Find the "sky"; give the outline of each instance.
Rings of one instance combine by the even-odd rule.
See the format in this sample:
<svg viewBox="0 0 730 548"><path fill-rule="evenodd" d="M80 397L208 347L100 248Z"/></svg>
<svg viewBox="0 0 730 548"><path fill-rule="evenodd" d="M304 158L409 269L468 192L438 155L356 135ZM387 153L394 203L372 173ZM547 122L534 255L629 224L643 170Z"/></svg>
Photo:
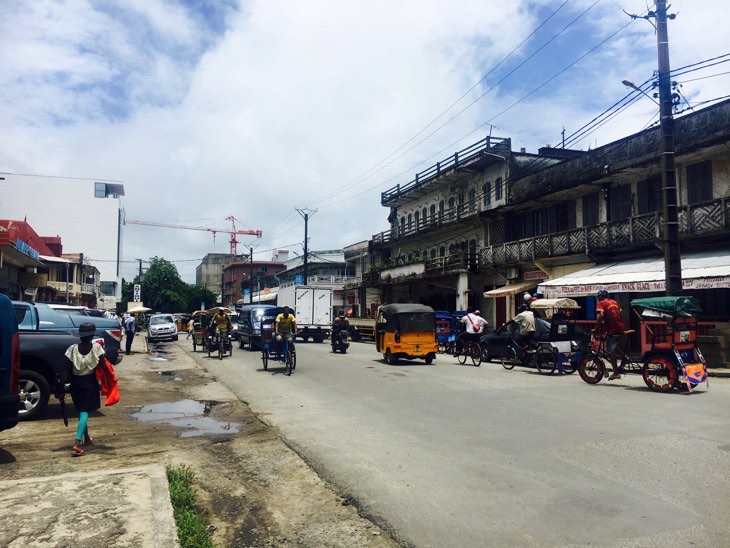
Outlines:
<svg viewBox="0 0 730 548"><path fill-rule="evenodd" d="M308 212L309 250L339 249L388 229L388 210L380 205L380 192L412 180L415 174L489 135L512 138L513 150L535 151L546 144L588 150L641 130L657 122L657 105L621 83L626 77L637 85L650 84L658 61L653 21L642 18L653 5L650 0L376 0L365 2L342 0L123 0L12 0L0 3L0 89L0 172L123 182L126 193L119 201L128 220L230 230L232 215L237 229L262 230L263 237L238 235L240 254L252 246L255 260L270 260L276 247L303 253L304 212ZM672 70L694 65L675 77L684 100L679 109L700 108L730 93L730 42L724 22L730 21L730 3L723 0L680 0L670 4L669 47ZM160 256L174 263L185 281L195 282L195 268L207 253L229 253L228 234L129 224L123 226L123 277L132 280L138 269L136 258ZM630 94L640 100L587 132L582 128ZM59 215L58 234L72 220ZM92 262L114 259L112 248L108 257L91 257ZM58 205L72 212L73 203Z"/></svg>

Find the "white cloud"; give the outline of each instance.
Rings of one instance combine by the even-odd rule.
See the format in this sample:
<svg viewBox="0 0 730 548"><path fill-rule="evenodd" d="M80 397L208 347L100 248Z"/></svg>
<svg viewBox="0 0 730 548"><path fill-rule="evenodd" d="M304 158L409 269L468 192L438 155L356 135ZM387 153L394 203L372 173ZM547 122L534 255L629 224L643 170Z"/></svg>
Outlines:
<svg viewBox="0 0 730 548"><path fill-rule="evenodd" d="M4 35L0 80L6 99L0 106L0 171L123 180L127 192L123 200L128 218L228 228L227 215L235 215L244 228L262 229L265 237L260 241L242 235L238 240L267 249L303 241L303 223L295 207L321 208L310 220L311 248L332 248L365 239L386 228L387 211L379 205L380 193L489 133L491 120L494 135L513 138L513 148L558 145L563 126L568 135L628 93L620 82L626 76L638 83L650 77L656 65L656 40L649 22L636 20L613 39L524 100L519 100L628 21L623 12L644 12L644 0L626 0L598 4L546 48L430 138L416 144L485 91L485 84L474 89L451 111L401 149L403 145L456 100L534 30L561 2L410 1L356 3L320 0L303 2L257 1L224 10L225 29L208 24L193 3L132 1L115 3L45 2L0 7L0 28ZM720 22L728 18L730 5L709 0L681 3L679 16L669 24L672 67L678 67L721 54L726 40ZM208 232L126 226L125 259L157 255L172 259L193 258L228 250L227 236L219 233L214 247ZM492 85L593 2L572 2L486 80ZM647 100L580 142L581 148L603 144L642 128L651 117L654 106ZM729 86L727 77L686 83L682 92L693 101L721 96ZM193 281L196 261L177 263L186 280ZM137 271L131 264L126 277Z"/></svg>

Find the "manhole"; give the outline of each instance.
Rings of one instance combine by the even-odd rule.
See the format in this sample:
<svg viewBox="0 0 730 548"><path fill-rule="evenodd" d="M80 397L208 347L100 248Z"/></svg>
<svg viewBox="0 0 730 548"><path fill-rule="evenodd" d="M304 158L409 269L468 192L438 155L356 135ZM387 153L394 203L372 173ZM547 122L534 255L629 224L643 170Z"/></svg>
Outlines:
<svg viewBox="0 0 730 548"><path fill-rule="evenodd" d="M242 426L238 423L218 421L209 416L213 403L193 400L182 400L180 401L146 405L133 415L138 421L164 423L182 429L181 437L190 437L214 434L234 434L239 432Z"/></svg>
<svg viewBox="0 0 730 548"><path fill-rule="evenodd" d="M181 381L184 379L183 378L178 372L174 371L160 371L159 374L163 379L168 380Z"/></svg>

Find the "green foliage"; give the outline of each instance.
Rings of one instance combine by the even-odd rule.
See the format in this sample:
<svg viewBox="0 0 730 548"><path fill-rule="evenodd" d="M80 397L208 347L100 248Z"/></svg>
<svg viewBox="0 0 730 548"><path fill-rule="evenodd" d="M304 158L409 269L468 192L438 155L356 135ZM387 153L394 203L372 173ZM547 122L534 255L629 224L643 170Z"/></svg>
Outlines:
<svg viewBox="0 0 730 548"><path fill-rule="evenodd" d="M208 533L205 521L198 515L195 500L195 493L193 484L195 476L191 469L186 466L177 467L168 465L166 469L171 501L181 548L214 548L214 544Z"/></svg>
<svg viewBox="0 0 730 548"><path fill-rule="evenodd" d="M216 297L214 293L200 286L185 283L180 277L175 265L162 258L154 257L149 260L149 267L143 275L141 283L141 292L144 305L156 312L191 312L200 308L202 302L206 309L216 306ZM134 291L134 285L140 283L139 275L130 282L122 280L122 297L120 311L126 311L128 302L133 301Z"/></svg>

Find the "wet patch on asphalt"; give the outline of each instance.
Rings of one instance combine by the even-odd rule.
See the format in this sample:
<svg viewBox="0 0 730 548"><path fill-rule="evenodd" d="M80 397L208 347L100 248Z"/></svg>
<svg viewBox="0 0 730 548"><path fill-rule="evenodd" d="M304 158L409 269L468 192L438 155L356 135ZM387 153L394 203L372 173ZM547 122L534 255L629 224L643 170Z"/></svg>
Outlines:
<svg viewBox="0 0 730 548"><path fill-rule="evenodd" d="M181 429L180 438L217 434L235 434L241 431L241 424L228 421L219 421L210 416L210 411L217 402L190 400L177 401L146 405L131 416L142 422L164 423Z"/></svg>

